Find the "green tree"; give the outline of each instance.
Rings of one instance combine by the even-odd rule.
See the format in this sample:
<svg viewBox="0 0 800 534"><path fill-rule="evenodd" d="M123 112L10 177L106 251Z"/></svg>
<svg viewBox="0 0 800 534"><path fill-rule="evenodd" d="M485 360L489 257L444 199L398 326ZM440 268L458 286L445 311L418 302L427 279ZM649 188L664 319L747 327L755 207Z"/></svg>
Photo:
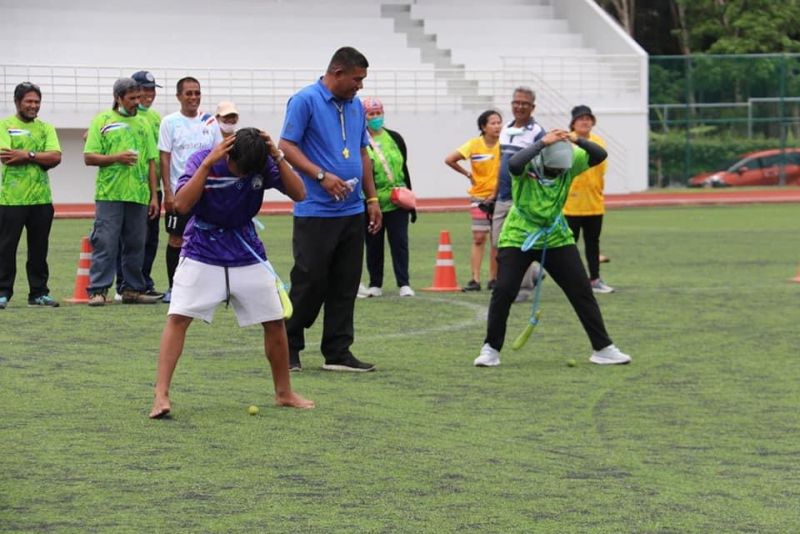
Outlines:
<svg viewBox="0 0 800 534"><path fill-rule="evenodd" d="M776 1L772 0L674 0L685 4L692 24L688 27L693 50L717 54L742 54L788 52L800 52L800 2L796 0Z"/></svg>
<svg viewBox="0 0 800 534"><path fill-rule="evenodd" d="M598 4L619 21L623 29L630 35L650 54L683 54L700 53L723 54L786 53L800 52L800 0L596 0Z"/></svg>

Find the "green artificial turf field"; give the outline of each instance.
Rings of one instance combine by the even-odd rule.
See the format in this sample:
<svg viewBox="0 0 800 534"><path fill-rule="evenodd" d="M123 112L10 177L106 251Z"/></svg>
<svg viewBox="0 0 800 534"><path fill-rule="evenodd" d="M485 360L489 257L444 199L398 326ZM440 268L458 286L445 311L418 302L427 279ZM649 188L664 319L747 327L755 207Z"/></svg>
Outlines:
<svg viewBox="0 0 800 534"><path fill-rule="evenodd" d="M27 309L22 239L15 297L0 316L0 532L432 532L651 532L794 532L800 524L800 368L797 364L800 284L789 282L800 260L800 221L796 205L617 210L606 214L601 250L612 259L601 274L618 292L598 297L611 337L633 360L632 365L604 368L589 364L590 346L564 296L551 280L544 281L541 324L522 351L512 351L509 344L526 323L529 305L514 305L501 367L487 370L471 367L483 340L489 294L427 293L418 290L431 284L440 229L451 231L459 281L467 282L470 233L467 213L423 214L411 230L411 276L416 298L397 298L387 252L385 296L356 302L356 356L379 365L375 374L339 374L320 371L319 324L308 332L303 372L292 376L294 389L318 402L315 411L272 408L271 384L258 327L238 329L232 311L220 306L213 325L193 324L172 386L173 418L148 421L157 351L167 305L90 307L64 304L55 310ZM81 236L87 233L92 222L58 220L52 230L50 260L52 295L62 300L72 295ZM265 216L265 239L275 268L289 280L291 218ZM154 267L159 289L165 284L163 243ZM262 407L258 416L247 415L251 403Z"/></svg>

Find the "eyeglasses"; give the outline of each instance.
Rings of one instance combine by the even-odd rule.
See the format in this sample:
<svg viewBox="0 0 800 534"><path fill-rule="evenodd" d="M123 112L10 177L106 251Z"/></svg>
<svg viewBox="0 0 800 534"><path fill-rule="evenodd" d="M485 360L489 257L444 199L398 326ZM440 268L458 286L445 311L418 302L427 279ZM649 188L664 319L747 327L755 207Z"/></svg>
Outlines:
<svg viewBox="0 0 800 534"><path fill-rule="evenodd" d="M534 105L533 103L525 101L513 101L512 100L511 105L515 107L533 107Z"/></svg>

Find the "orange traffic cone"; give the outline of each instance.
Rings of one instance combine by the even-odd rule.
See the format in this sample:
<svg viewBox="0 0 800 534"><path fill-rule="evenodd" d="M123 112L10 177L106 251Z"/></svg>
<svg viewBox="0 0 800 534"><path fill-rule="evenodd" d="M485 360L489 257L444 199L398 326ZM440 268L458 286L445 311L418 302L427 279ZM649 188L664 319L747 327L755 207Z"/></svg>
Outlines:
<svg viewBox="0 0 800 534"><path fill-rule="evenodd" d="M800 265L799 263L798 268L797 275L794 277L789 280L791 281L800 283Z"/></svg>
<svg viewBox="0 0 800 534"><path fill-rule="evenodd" d="M461 291L461 288L457 285L455 267L449 233L448 231L441 231L439 244L436 259L436 265L432 287L424 288L425 291L448 292L454 292Z"/></svg>
<svg viewBox="0 0 800 534"><path fill-rule="evenodd" d="M81 241L81 247L73 295L71 299L66 299L67 302L74 303L88 303L88 298L87 289L89 285L89 273L91 264L92 248L88 237L83 237Z"/></svg>

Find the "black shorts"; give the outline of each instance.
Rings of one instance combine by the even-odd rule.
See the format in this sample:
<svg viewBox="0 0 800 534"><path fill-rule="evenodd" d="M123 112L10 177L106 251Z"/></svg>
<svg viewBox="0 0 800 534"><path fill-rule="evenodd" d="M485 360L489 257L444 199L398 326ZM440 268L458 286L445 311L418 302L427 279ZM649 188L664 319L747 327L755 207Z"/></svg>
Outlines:
<svg viewBox="0 0 800 534"><path fill-rule="evenodd" d="M165 215L165 230L170 235L174 235L183 236L186 225L190 217L189 215L182 215L175 212L167 212Z"/></svg>

